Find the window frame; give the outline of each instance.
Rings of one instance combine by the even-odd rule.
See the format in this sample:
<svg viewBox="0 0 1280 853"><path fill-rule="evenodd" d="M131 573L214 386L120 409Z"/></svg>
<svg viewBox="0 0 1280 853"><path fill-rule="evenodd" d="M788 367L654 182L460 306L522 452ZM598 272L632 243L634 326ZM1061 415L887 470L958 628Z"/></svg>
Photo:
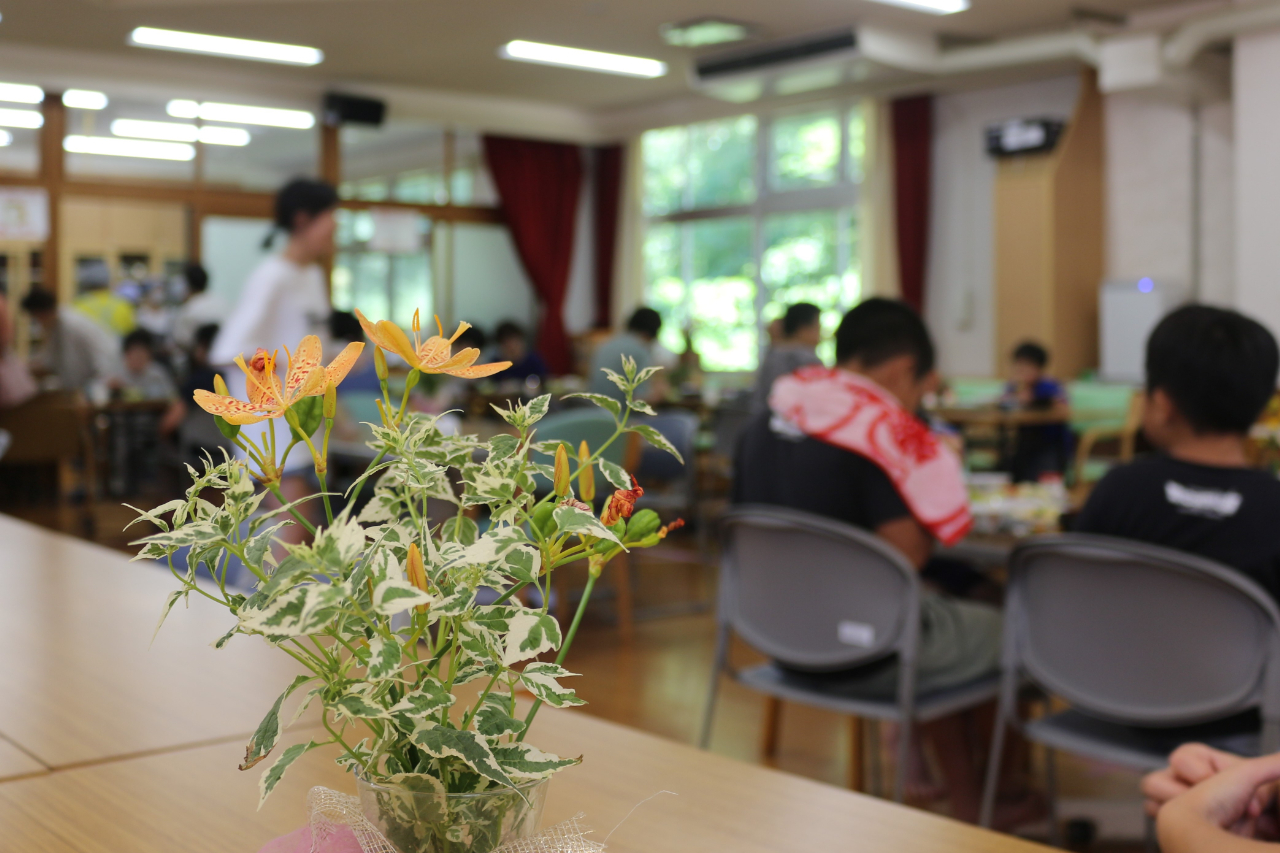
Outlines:
<svg viewBox="0 0 1280 853"><path fill-rule="evenodd" d="M763 277L766 220L773 215L817 211L834 211L836 234L835 259L837 276L845 276L855 270L851 234L862 199L862 187L866 180L865 162L860 182L853 179L850 158L850 122L861 108L861 100L841 99L810 102L800 105L744 113L705 121L726 121L753 114L756 120L755 158L753 164L753 178L756 190L754 202L747 204L697 208L692 206L693 182L686 179L682 194L683 209L663 214L646 214L643 219L646 235L649 228L656 225L671 224L679 227L679 274L685 288L686 312L692 320L693 278L692 224L708 220L748 216L752 223L752 256L757 332L757 365L762 358L768 343L764 310L770 299ZM824 112L835 111L839 130L839 150L836 180L828 186L774 190L771 183L774 150L773 133L775 122L792 116ZM686 137L685 164L691 160ZM647 296L650 285L646 274L644 289ZM861 268L857 263L857 273L861 284ZM705 122L690 122L685 128ZM851 306L861 294L849 300Z"/></svg>

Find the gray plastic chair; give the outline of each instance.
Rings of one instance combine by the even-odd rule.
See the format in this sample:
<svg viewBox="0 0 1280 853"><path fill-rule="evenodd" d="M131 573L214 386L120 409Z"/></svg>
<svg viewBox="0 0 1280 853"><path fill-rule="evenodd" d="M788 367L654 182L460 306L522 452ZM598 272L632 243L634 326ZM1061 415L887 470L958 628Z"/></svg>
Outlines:
<svg viewBox="0 0 1280 853"><path fill-rule="evenodd" d="M746 687L777 698L851 715L902 724L893 797L903 800L912 723L938 719L993 699L999 687L996 674L955 688L918 696L915 687L920 585L917 571L898 551L877 536L844 523L803 512L771 506L745 505L730 509L722 519L724 546L721 568L717 647L700 741L703 748L709 745L720 673L725 672ZM896 656L901 667L896 699L876 698L859 693L855 678L835 686L816 684L791 670L819 673L838 672ZM736 671L727 666L730 631L767 657L788 663L788 670L772 662Z"/></svg>
<svg viewBox="0 0 1280 853"><path fill-rule="evenodd" d="M1052 827L1056 836L1054 749L1147 771L1164 767L1169 753L1182 743L1199 740L1248 756L1280 749L1280 613L1270 595L1238 571L1186 553L1116 538L1077 533L1032 539L1013 550L1005 608L1000 701L983 799L981 825L990 824L1007 724L1017 727L1028 739L1047 747ZM1071 704L1068 710L1028 722L1017 719L1017 693L1027 680ZM1261 709L1262 732L1227 732L1205 725L1253 708Z"/></svg>

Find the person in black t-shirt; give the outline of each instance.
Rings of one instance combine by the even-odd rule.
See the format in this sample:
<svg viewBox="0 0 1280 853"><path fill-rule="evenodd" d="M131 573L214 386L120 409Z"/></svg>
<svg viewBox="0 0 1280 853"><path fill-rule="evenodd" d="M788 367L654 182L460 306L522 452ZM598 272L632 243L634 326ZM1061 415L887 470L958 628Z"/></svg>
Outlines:
<svg viewBox="0 0 1280 853"><path fill-rule="evenodd" d="M744 431L736 453L732 502L782 506L828 517L874 532L896 548L919 569L929 561L935 542L928 530L916 519L886 472L866 456L804 434L783 417L767 410L754 418ZM837 369L873 382L908 412L914 412L933 378L934 350L926 327L917 314L903 303L872 298L848 312L835 336ZM961 685L998 671L1002 615L993 606L958 600L925 589L921 597L921 628L917 658L917 690L923 692ZM972 821L977 819L981 778L972 756L986 752L970 735L981 726L970 713L938 720L920 727L933 746L950 794L952 816ZM897 682L897 661L878 662L846 673L814 675L778 663L801 678L855 682L858 691L893 697ZM1017 796L1003 798L997 813L997 824L1008 827L1033 816L1039 802L1019 791Z"/></svg>
<svg viewBox="0 0 1280 853"><path fill-rule="evenodd" d="M1096 486L1076 521L1075 530L1132 539L1190 552L1238 569L1280 600L1280 479L1248 466L1245 449L1247 433L1275 392L1280 355L1275 338L1259 323L1236 312L1192 304L1170 313L1158 324L1147 342L1146 362L1147 382L1142 431L1159 454L1110 471Z"/></svg>

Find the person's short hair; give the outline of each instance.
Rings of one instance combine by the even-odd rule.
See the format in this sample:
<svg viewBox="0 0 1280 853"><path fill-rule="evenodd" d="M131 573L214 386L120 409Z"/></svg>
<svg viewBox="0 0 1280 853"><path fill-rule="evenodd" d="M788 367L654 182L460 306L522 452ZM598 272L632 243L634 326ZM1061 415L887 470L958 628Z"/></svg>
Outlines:
<svg viewBox="0 0 1280 853"><path fill-rule="evenodd" d="M1273 335L1257 321L1235 311L1201 305L1187 305L1166 315L1148 337L1146 352L1147 391L1163 390L1196 433L1247 433L1276 391L1277 373L1280 368L1280 350Z"/></svg>
<svg viewBox="0 0 1280 853"><path fill-rule="evenodd" d="M1016 362L1020 361L1030 363L1041 369L1045 368L1049 361L1049 352L1045 347L1033 341L1024 341L1013 350L1012 360Z"/></svg>
<svg viewBox="0 0 1280 853"><path fill-rule="evenodd" d="M501 344L508 339L517 337L524 340L526 336L524 329L518 324L513 321L502 321L496 328L494 334L494 339L496 343Z"/></svg>
<svg viewBox="0 0 1280 853"><path fill-rule="evenodd" d="M183 274L187 288L190 293L199 293L203 292L207 289L209 278L207 271L198 263L190 262L184 265Z"/></svg>
<svg viewBox="0 0 1280 853"><path fill-rule="evenodd" d="M812 303L800 302L788 307L783 317L783 334L787 337L793 336L801 330L821 322L821 309Z"/></svg>
<svg viewBox="0 0 1280 853"><path fill-rule="evenodd" d="M21 301L21 307L28 312L34 314L55 310L57 306L57 299L51 291L41 286L36 286L31 288Z"/></svg>
<svg viewBox="0 0 1280 853"><path fill-rule="evenodd" d="M921 318L911 307L900 301L877 297L866 300L847 312L836 331L835 339L837 364L857 359L863 367L873 368L891 359L904 355L914 357L916 377L923 377L933 369L935 358L934 347L927 328Z"/></svg>
<svg viewBox="0 0 1280 853"><path fill-rule="evenodd" d="M125 335L123 339L122 350L126 352L133 348L140 347L145 348L150 353L154 353L155 343L155 337L149 330L142 328L137 328Z"/></svg>
<svg viewBox="0 0 1280 853"><path fill-rule="evenodd" d="M627 323L627 330L643 335L649 338L656 338L662 326L662 317L656 310L648 307L639 307L631 315Z"/></svg>
<svg viewBox="0 0 1280 853"><path fill-rule="evenodd" d="M269 248L277 229L289 235L293 232L298 214L303 213L314 216L337 206L339 202L339 195L332 185L320 180L304 178L296 178L279 190L274 200L274 227L263 243L264 248Z"/></svg>
<svg viewBox="0 0 1280 853"><path fill-rule="evenodd" d="M216 323L210 323L199 326L195 331L193 337L194 346L202 346L208 349L212 348L220 329L220 325Z"/></svg>
<svg viewBox="0 0 1280 853"><path fill-rule="evenodd" d="M332 311L329 318L329 334L335 341L354 342L360 342L364 341L363 329L359 321L353 313L342 311Z"/></svg>

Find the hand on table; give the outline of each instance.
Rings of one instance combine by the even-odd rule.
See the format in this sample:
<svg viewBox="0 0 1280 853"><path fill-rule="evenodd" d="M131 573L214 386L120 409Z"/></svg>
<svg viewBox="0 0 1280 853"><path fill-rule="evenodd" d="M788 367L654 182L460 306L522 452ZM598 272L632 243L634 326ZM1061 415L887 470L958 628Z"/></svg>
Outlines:
<svg viewBox="0 0 1280 853"><path fill-rule="evenodd" d="M1241 851L1259 849L1274 849L1256 842L1276 840L1279 836L1275 810L1275 785L1280 779L1280 755L1272 755L1257 759L1243 760L1230 755L1224 765L1223 753L1202 747L1179 756L1183 769L1198 773L1217 766L1221 768L1163 804L1159 810L1160 839L1163 849L1175 853L1182 851ZM1143 784L1144 792L1151 796L1151 776ZM1228 834L1238 837L1233 841Z"/></svg>
<svg viewBox="0 0 1280 853"><path fill-rule="evenodd" d="M1141 789L1146 799L1144 808L1149 816L1155 817L1163 804L1185 792L1195 785L1227 769L1242 763L1245 759L1233 754L1221 751L1200 743L1190 743L1180 747L1171 754L1167 768L1148 774L1141 783Z"/></svg>

